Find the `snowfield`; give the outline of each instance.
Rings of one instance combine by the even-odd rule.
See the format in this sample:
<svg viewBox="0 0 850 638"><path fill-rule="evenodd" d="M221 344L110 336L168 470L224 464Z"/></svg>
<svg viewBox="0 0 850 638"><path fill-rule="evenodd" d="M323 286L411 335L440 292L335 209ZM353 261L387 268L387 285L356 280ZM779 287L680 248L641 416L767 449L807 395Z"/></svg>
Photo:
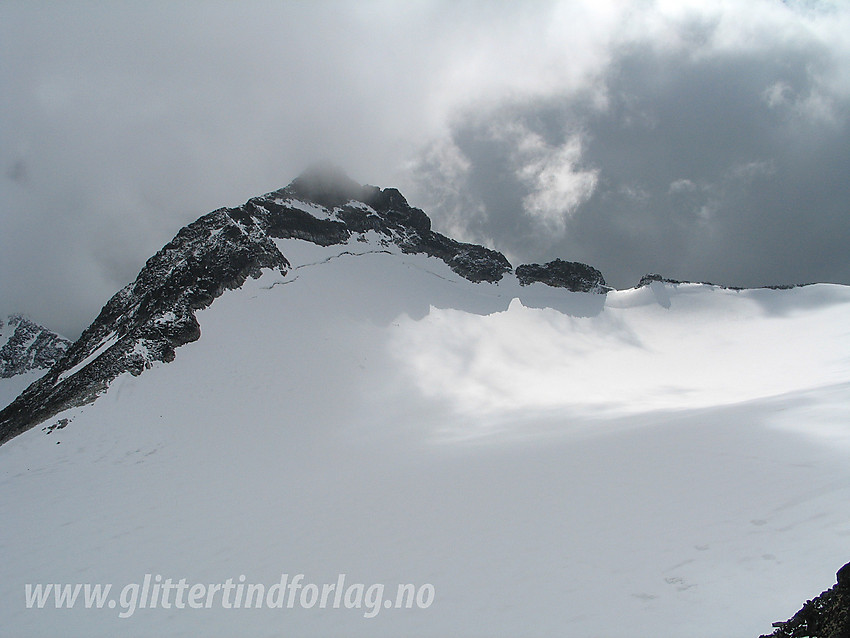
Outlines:
<svg viewBox="0 0 850 638"><path fill-rule="evenodd" d="M7 378L0 378L0 408L4 407L10 403L25 389L44 374L45 370L38 369L33 370Z"/></svg>
<svg viewBox="0 0 850 638"><path fill-rule="evenodd" d="M375 636L758 637L834 582L834 572L850 558L850 288L831 284L784 290L732 291L709 286L662 284L601 295L571 293L537 284L522 288L511 275L498 284L471 284L436 259L401 253L373 235L325 248L297 240L276 240L293 267L285 277L270 271L198 313L203 337L178 349L176 359L135 377L124 375L94 404L60 415L69 425L48 433L37 427L0 447L1 636ZM285 574L304 574L306 583L333 583L342 572L350 582L433 584L436 598L426 609L383 609L370 619L359 609L141 609L119 619L120 608L26 609L26 583L112 583L117 591L149 574L196 583L222 583L229 578L273 585Z"/></svg>

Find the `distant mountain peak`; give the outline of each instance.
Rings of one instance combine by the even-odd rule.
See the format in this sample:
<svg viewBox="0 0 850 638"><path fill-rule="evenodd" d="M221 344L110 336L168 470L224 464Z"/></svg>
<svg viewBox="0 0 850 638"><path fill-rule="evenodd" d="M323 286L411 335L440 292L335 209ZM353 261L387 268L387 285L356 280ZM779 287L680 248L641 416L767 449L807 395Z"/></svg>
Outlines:
<svg viewBox="0 0 850 638"><path fill-rule="evenodd" d="M0 317L0 378L9 378L35 370L46 370L53 366L69 347L72 342L19 314L8 316L5 321Z"/></svg>

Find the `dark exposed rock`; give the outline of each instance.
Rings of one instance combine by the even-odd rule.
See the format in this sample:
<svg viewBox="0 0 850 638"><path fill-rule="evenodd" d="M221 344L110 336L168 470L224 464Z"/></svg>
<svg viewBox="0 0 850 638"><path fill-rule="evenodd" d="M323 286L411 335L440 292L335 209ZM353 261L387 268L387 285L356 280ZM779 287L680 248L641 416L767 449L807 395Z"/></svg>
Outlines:
<svg viewBox="0 0 850 638"><path fill-rule="evenodd" d="M807 601L800 611L787 621L773 623L775 630L772 634L760 636L765 638L850 638L850 563L846 563L837 573L837 584L830 589L823 592L817 598Z"/></svg>
<svg viewBox="0 0 850 638"><path fill-rule="evenodd" d="M850 588L850 562L839 569L836 575L837 579L837 585L842 588Z"/></svg>
<svg viewBox="0 0 850 638"><path fill-rule="evenodd" d="M319 245L326 246L345 242L350 236L351 232L343 222L333 220L319 219L302 210L281 203L279 198L256 198L249 201L245 207L252 215L257 216L262 220L269 236L274 238L285 239L293 238L309 241Z"/></svg>
<svg viewBox="0 0 850 638"><path fill-rule="evenodd" d="M70 419L64 418L56 420L57 422L48 426L43 427L42 430L49 434L57 430L64 429L70 423Z"/></svg>
<svg viewBox="0 0 850 638"><path fill-rule="evenodd" d="M652 282L658 282L675 285L686 284L693 284L704 285L733 290L742 290L742 287L724 286L705 281L697 282L668 278L653 273L642 276L637 287L638 288L649 286Z"/></svg>
<svg viewBox="0 0 850 638"><path fill-rule="evenodd" d="M727 286L704 281L700 282L695 282L684 280L677 280L663 277L658 274L654 274L650 273L643 276L640 280L637 288L648 286L653 282L659 282L676 285L681 284L697 284L711 286L731 290L744 290L744 288L739 286ZM776 290L786 290L811 285L813 284L784 284L780 285L769 285L763 286L760 288Z"/></svg>
<svg viewBox="0 0 850 638"><path fill-rule="evenodd" d="M578 262L568 262L557 259L544 265L536 264L529 264L518 266L515 271L520 284L528 285L534 282L541 282L550 286L566 288L574 292L583 292L604 293L611 289L607 285L601 272L591 266Z"/></svg>
<svg viewBox="0 0 850 638"><path fill-rule="evenodd" d="M511 269L511 265L501 253L478 245L459 242L438 233L431 231L418 243L410 242L401 246L408 252L421 252L441 259L446 262L453 271L474 282L497 282Z"/></svg>
<svg viewBox="0 0 850 638"><path fill-rule="evenodd" d="M0 444L66 409L91 402L121 373L139 374L156 361L169 362L175 357L175 348L201 337L195 311L209 305L226 290L240 287L248 277L260 276L262 269L277 269L283 273L291 266L272 240L297 238L325 246L347 242L353 233L375 232L407 253L420 253L441 259L455 272L473 282L498 282L512 267L502 253L477 245L458 242L432 230L429 217L421 210L411 206L397 189L361 186L333 167L319 166L305 172L285 188L251 199L242 207L215 210L180 230L174 239L148 260L135 280L111 298L81 337L62 354L48 372L0 412ZM586 265L558 261L542 266L531 265L516 269L523 282L540 281L572 290L604 291L604 280L600 272Z"/></svg>
<svg viewBox="0 0 850 638"><path fill-rule="evenodd" d="M658 274L651 273L645 275L641 278L637 287L639 288L649 286L653 282L660 282L664 283L675 284L690 283L662 277L662 276Z"/></svg>
<svg viewBox="0 0 850 638"><path fill-rule="evenodd" d="M641 278L637 287L638 288L649 286L652 282L658 282L676 285L683 284L695 284L704 285L731 290L743 290L743 287L731 286L724 286L705 281L695 282L684 280L677 280L663 277L658 274L646 274Z"/></svg>
<svg viewBox="0 0 850 638"><path fill-rule="evenodd" d="M70 341L20 315L9 316L5 323L0 318L0 332L10 333L0 349L0 378L8 378L34 370L47 369L54 365L72 343Z"/></svg>
<svg viewBox="0 0 850 638"><path fill-rule="evenodd" d="M154 361L172 361L176 347L199 338L201 330L193 312L207 306L225 290L240 287L249 276L258 276L263 268L276 268L285 271L289 264L259 224L239 210L222 209L204 216L180 230L174 239L147 261L135 281L124 288L110 299L95 320L49 371L0 412L0 444L65 409L91 402L121 373L139 374Z"/></svg>
<svg viewBox="0 0 850 638"><path fill-rule="evenodd" d="M459 242L431 230L431 219L420 209L411 206L396 188L380 189L373 186L360 186L333 168L322 167L308 171L285 188L248 202L268 215L270 236L282 238L294 237L325 245L344 242L352 233L375 231L385 235L407 253L422 253L442 259L453 271L474 282L496 282L511 270L511 265L502 253L477 245ZM308 213L291 207L292 200L309 201L329 209L335 219L317 219Z"/></svg>

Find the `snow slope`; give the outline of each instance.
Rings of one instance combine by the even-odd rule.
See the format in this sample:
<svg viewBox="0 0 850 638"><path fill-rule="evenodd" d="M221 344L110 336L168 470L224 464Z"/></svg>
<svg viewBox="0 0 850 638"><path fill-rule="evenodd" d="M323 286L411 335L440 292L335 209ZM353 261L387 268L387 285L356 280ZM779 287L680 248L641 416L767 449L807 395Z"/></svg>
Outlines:
<svg viewBox="0 0 850 638"><path fill-rule="evenodd" d="M7 378L0 377L0 408L7 405L32 383L44 374L45 370L41 369L36 369Z"/></svg>
<svg viewBox="0 0 850 638"><path fill-rule="evenodd" d="M341 246L321 247L295 239L275 241L294 267L285 277L271 270L198 313L203 337L178 349L176 360L134 377L122 374L96 403L61 414L70 424L49 434L36 427L0 447L0 521L1 554L0 635L415 636L758 636L834 581L834 571L846 561L850 531L850 328L850 288L828 284L785 290L730 291L707 286L662 284L604 295L570 293L537 284L522 288L511 275L496 284L471 284L436 259L406 254L370 235ZM240 578L271 585L283 574L305 573L306 582L333 582L344 572L350 582L433 584L437 596L428 609L387 609L368 619L359 609L141 609L123 620L116 609L25 609L25 583L139 583L146 573L205 584Z"/></svg>

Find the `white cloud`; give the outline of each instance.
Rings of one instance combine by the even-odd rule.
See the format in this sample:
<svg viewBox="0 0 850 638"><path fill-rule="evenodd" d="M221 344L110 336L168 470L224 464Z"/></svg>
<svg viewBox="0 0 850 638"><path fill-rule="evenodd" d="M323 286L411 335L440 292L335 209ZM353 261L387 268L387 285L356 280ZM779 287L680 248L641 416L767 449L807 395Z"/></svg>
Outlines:
<svg viewBox="0 0 850 638"><path fill-rule="evenodd" d="M777 108L787 104L791 101L791 97L793 92L791 87L787 82L780 80L768 87L763 93L763 98L770 108Z"/></svg>
<svg viewBox="0 0 850 638"><path fill-rule="evenodd" d="M668 190L669 193L691 192L697 189L697 185L692 181L688 179L678 179L671 183Z"/></svg>
<svg viewBox="0 0 850 638"><path fill-rule="evenodd" d="M634 88L634 105L619 116L632 119L636 136L649 125L663 138L671 125L653 108L670 97L662 74L676 68L700 74L708 62L733 74L743 59L749 64L809 60L808 77L759 76L756 91L788 127L804 130L795 145L814 143L805 126L844 125L850 100L850 15L845 3L783 3L770 0L567 1L523 3L381 2L320 3L72 4L0 3L0 83L5 89L0 115L0 175L28 177L0 190L0 230L7 240L0 258L0 310L34 306L26 296L39 296L38 308L56 307L55 317L35 317L71 335L98 311L92 299L103 301L183 224L220 205L237 205L251 196L285 184L313 160L327 157L347 169L355 179L432 195L429 211L445 231L464 232L464 215L478 238L506 251L505 237L532 231L518 223L488 228L483 222L494 209L466 191L470 177L485 182L487 159L459 146L453 136L468 121L485 129L492 121L507 130L506 144L514 144L514 183L493 186L516 188L515 216L531 216L542 245L549 245L610 173L609 166L586 163L591 144L580 117L554 134L520 116L543 106L581 103L584 116L615 108L626 69L617 66L630 50L655 54L669 66L659 66L658 86ZM96 259L101 274L77 282L62 275ZM710 133L694 127L691 154L712 153ZM632 178L644 193L666 188L681 175L665 175L658 186ZM683 175L697 184L716 182L722 175L701 175L689 170ZM741 155L748 161L769 161L758 147ZM43 225L68 229L46 238ZM108 233L112 249L99 248Z"/></svg>
<svg viewBox="0 0 850 638"><path fill-rule="evenodd" d="M729 174L732 178L747 182L757 178L773 175L776 171L775 161L769 160L756 160L748 162L735 164L730 170Z"/></svg>
<svg viewBox="0 0 850 638"><path fill-rule="evenodd" d="M549 232L563 233L566 225L566 219L593 194L598 181L599 169L582 169L581 164L582 145L580 136L575 134L559 146L550 146L537 134L524 130L516 142L519 165L517 174L528 186L531 192L523 199L524 211L541 222Z"/></svg>

